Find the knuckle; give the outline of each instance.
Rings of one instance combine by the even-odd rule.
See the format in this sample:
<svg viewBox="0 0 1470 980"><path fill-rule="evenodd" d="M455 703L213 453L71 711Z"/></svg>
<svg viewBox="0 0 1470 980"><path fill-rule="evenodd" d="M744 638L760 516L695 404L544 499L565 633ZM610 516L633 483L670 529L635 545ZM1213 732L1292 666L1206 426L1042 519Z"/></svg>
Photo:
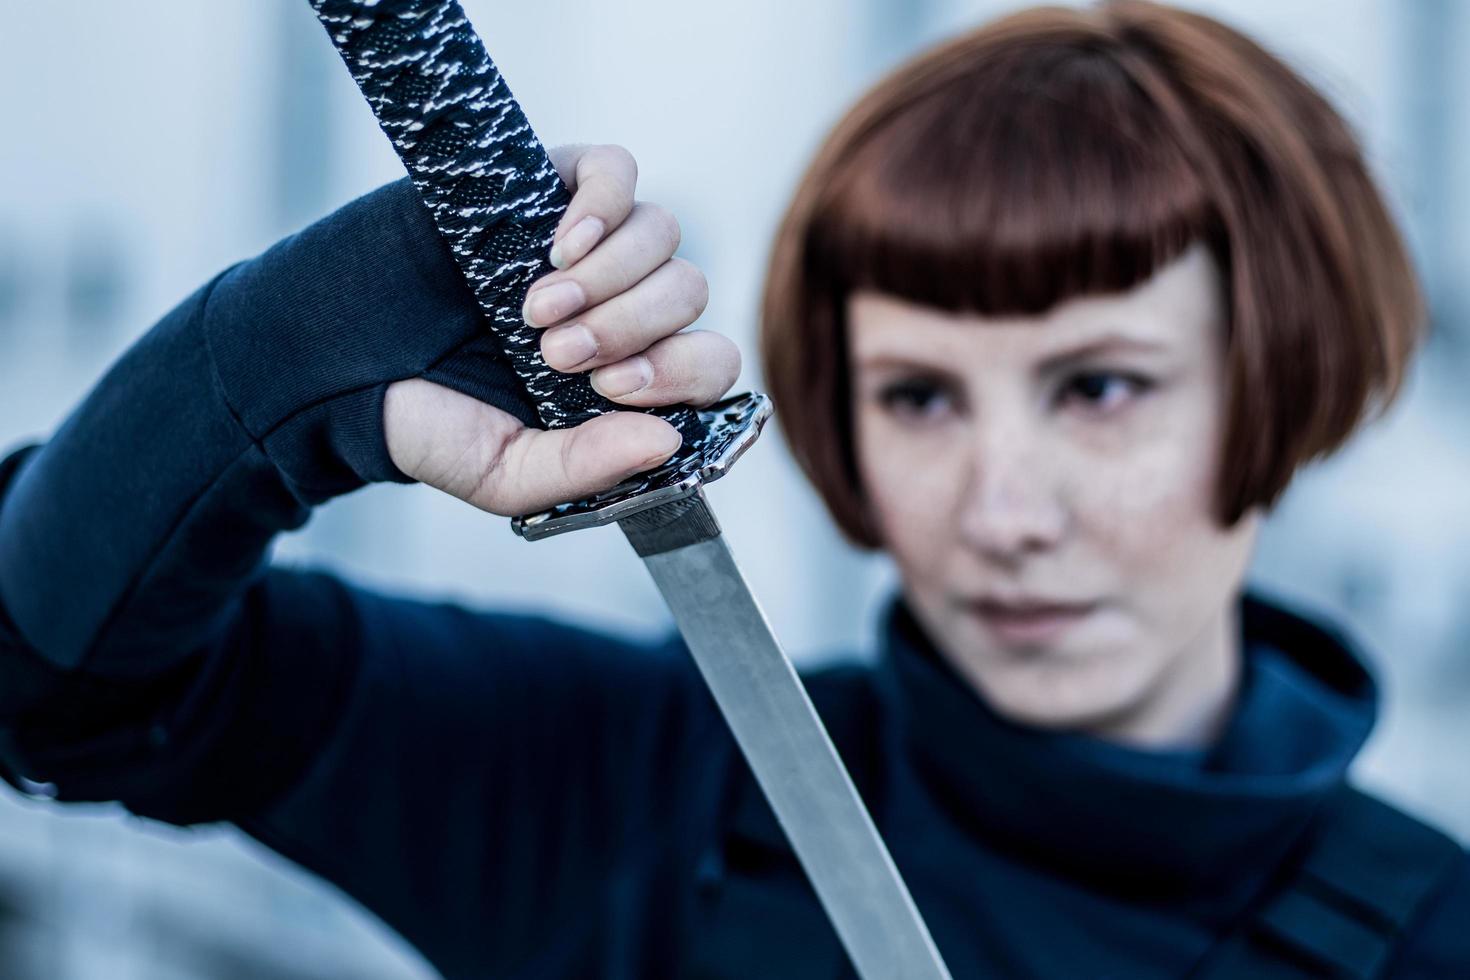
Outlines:
<svg viewBox="0 0 1470 980"><path fill-rule="evenodd" d="M616 284L625 291L639 281L644 271L641 267L640 259L636 252L631 252L625 247L615 251L610 250L606 258L606 271L609 281Z"/></svg>
<svg viewBox="0 0 1470 980"><path fill-rule="evenodd" d="M718 334L713 334L718 340L717 349L719 353L716 359L723 367L726 386L734 383L740 372L742 365L742 358L738 346L730 339Z"/></svg>
<svg viewBox="0 0 1470 980"><path fill-rule="evenodd" d="M681 230L678 220L668 208L654 203L644 203L640 206L645 209L645 215L658 236L666 251L671 254L676 250L681 242Z"/></svg>
<svg viewBox="0 0 1470 980"><path fill-rule="evenodd" d="M741 370L741 364L738 353L731 363L725 376L721 379L722 383L717 394L722 394L730 389L735 384L739 377Z"/></svg>
<svg viewBox="0 0 1470 980"><path fill-rule="evenodd" d="M585 176L581 182L578 193L583 196L583 203L589 214L595 215L606 220L629 208L629 196L620 186L617 180L602 170L595 170Z"/></svg>
<svg viewBox="0 0 1470 980"><path fill-rule="evenodd" d="M631 152L625 147L619 144L606 144L599 148L605 153L610 163L620 164L628 169L636 175L637 167L636 160Z"/></svg>
<svg viewBox="0 0 1470 980"><path fill-rule="evenodd" d="M615 144L603 144L590 148L583 158L591 172L592 171L622 198L631 200L633 186L636 185L638 168L636 161L632 155L625 147Z"/></svg>
<svg viewBox="0 0 1470 980"><path fill-rule="evenodd" d="M697 331L692 336L697 337L702 350L696 355L699 363L705 367L700 372L702 380L717 394L727 389L737 379L741 365L741 357L737 346L728 337L709 331Z"/></svg>
<svg viewBox="0 0 1470 980"><path fill-rule="evenodd" d="M709 299L709 290L707 277L699 267L684 259L677 258L671 259L682 287L681 293L687 304L687 322L691 322L703 313L707 307Z"/></svg>
<svg viewBox="0 0 1470 980"><path fill-rule="evenodd" d="M620 310L617 322L606 330L607 341L600 349L606 351L605 358L622 359L644 351L656 338L650 337L651 327L647 317L647 311L640 309L637 304L627 304Z"/></svg>
<svg viewBox="0 0 1470 980"><path fill-rule="evenodd" d="M720 397L733 383L739 372L739 354L733 343L723 336L706 331L692 331L685 335L688 349L681 360L685 362L687 380L681 390L681 400L694 404L706 405Z"/></svg>

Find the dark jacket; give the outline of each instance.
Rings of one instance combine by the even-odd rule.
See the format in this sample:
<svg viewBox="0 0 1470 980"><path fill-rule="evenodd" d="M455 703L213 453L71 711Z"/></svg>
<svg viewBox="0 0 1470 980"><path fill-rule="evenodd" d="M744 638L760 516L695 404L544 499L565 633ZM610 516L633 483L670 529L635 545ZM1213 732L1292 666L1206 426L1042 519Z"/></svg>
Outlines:
<svg viewBox="0 0 1470 980"><path fill-rule="evenodd" d="M313 506L375 480L401 480L383 445L380 398L388 381L424 374L529 418L503 364L484 343L473 302L406 182L375 193L216 279L175 309L122 358L46 445L13 453L0 468L0 763L14 786L47 785L62 800L120 800L135 813L179 824L228 820L365 903L451 977L845 976L836 941L678 640L645 647L544 619L380 596L326 575L271 568L265 558L272 536L303 524ZM900 602L889 607L879 662L815 672L808 683L956 977L1179 977L1210 954L1298 862L1312 830L1344 794L1346 769L1375 721L1375 684L1341 633L1251 594L1241 600L1246 685L1222 739L1206 754L1151 752L1014 726L995 716L937 655ZM1458 851L1452 873L1414 905L1390 964L1392 977L1470 976L1470 865Z"/></svg>

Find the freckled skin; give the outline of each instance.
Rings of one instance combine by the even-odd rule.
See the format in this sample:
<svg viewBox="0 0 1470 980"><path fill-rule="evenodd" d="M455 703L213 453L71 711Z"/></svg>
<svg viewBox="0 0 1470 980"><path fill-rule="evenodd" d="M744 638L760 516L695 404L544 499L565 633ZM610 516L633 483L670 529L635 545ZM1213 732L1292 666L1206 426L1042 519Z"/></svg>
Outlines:
<svg viewBox="0 0 1470 980"><path fill-rule="evenodd" d="M1208 743L1230 708L1241 668L1235 605L1261 520L1258 508L1229 529L1217 524L1212 507L1225 414L1224 306L1219 268L1206 250L1198 245L1127 293L1076 298L1039 316L999 318L947 313L867 291L850 297L848 313L859 470L872 516L902 575L904 595L938 649L998 713L1022 724L1077 730L1135 746L1186 747ZM1092 613L1053 641L1025 645L1002 642L972 610L974 599L995 594L1098 604ZM1042 363L1107 335L1131 337L1151 348L1115 344L1048 366Z"/></svg>

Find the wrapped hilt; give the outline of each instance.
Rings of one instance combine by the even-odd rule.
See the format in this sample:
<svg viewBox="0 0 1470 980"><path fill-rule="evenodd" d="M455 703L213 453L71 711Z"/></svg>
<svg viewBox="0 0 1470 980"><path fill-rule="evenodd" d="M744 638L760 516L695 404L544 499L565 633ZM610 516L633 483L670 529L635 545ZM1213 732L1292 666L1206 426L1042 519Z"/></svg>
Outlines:
<svg viewBox="0 0 1470 980"><path fill-rule="evenodd" d="M547 367L540 351L540 329L526 324L521 313L530 284L554 270L548 258L554 232L571 199L550 158L456 0L311 0L314 9L398 155L469 284L500 347L548 428L567 428L614 410L630 410L597 394L586 373L562 373ZM706 431L697 413L683 406L648 410L676 426L688 447L700 441Z"/></svg>
<svg viewBox="0 0 1470 980"><path fill-rule="evenodd" d="M569 203L569 195L546 152L456 0L311 0L313 7L395 149L472 290L499 345L548 428L567 428L608 412L630 410L598 395L586 374L561 373L547 367L540 351L540 330L524 322L522 310L530 284L553 270L548 257L554 232ZM768 397L755 393L733 397L701 410L680 407L647 409L679 429L684 444L666 463L596 496L514 519L513 528L528 540L625 519L646 510L697 494L702 485L722 476L758 435L772 409Z"/></svg>

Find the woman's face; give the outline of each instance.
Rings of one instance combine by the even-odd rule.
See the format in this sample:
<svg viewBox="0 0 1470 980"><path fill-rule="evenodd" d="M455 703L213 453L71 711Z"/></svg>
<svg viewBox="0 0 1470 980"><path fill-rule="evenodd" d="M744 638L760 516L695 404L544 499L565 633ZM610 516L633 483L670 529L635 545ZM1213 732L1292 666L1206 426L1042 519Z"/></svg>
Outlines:
<svg viewBox="0 0 1470 980"><path fill-rule="evenodd" d="M1260 521L1256 511L1226 530L1211 515L1224 417L1224 310L1218 265L1199 244L1128 293L1077 298L1035 318L956 315L867 292L850 297L849 322L858 459L863 485L879 534L900 568L909 605L939 649L999 713L1024 723L1077 729L1144 744L1197 744L1208 739L1227 707L1239 669L1234 606ZM1062 605L1064 610L1025 612L1027 604Z"/></svg>

